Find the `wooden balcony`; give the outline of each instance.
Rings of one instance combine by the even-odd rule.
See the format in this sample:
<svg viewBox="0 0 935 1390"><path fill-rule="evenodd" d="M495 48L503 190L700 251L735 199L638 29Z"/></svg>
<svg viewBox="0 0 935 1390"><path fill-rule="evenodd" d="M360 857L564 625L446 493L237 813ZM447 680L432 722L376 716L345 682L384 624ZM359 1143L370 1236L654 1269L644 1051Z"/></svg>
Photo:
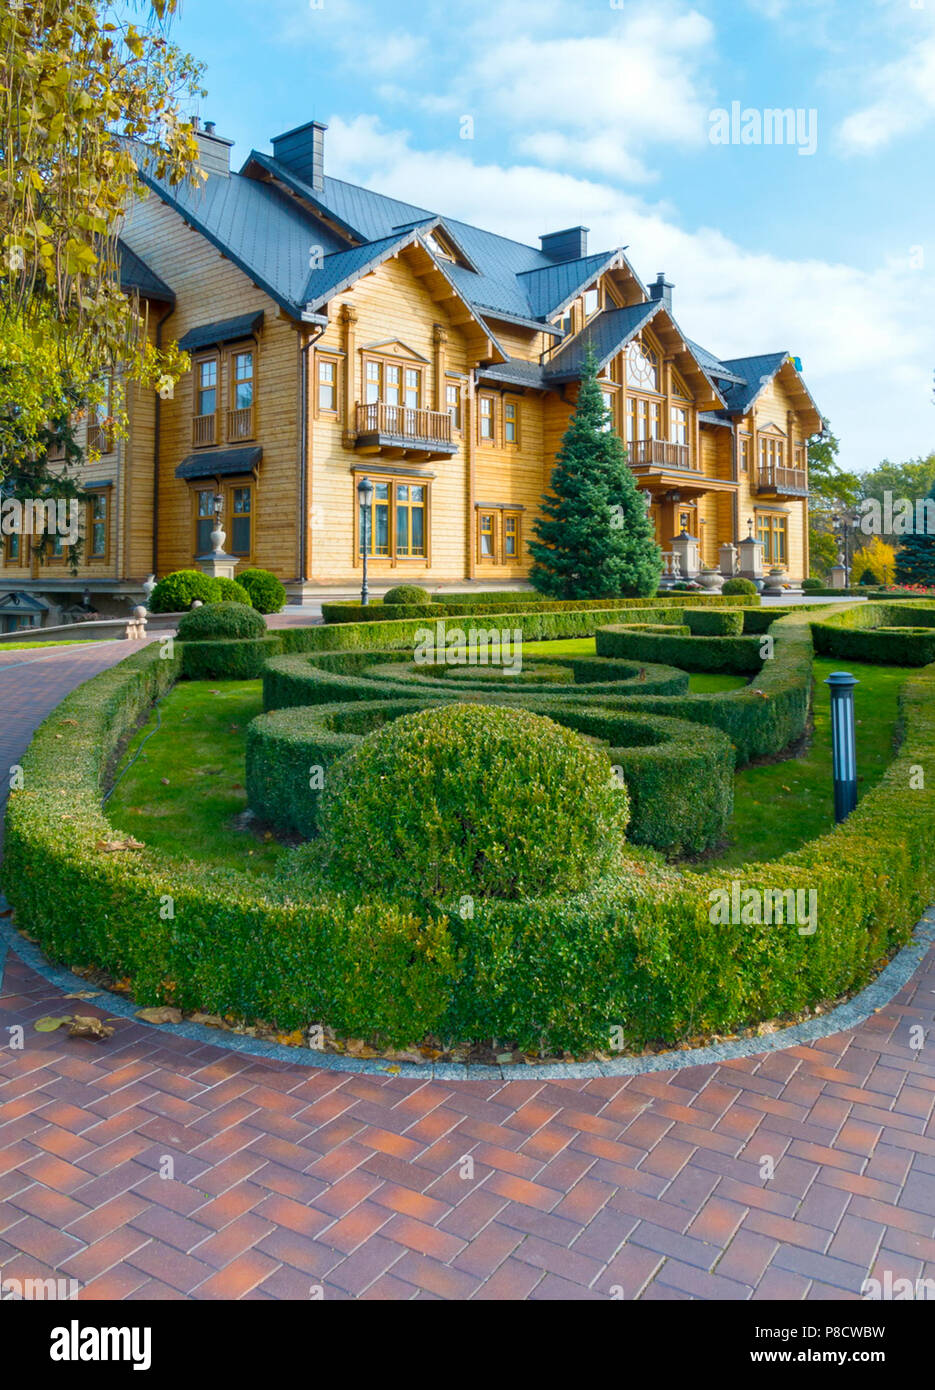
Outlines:
<svg viewBox="0 0 935 1390"><path fill-rule="evenodd" d="M232 443L252 439L254 435L254 412L252 405L244 408L229 410L227 414L227 442Z"/></svg>
<svg viewBox="0 0 935 1390"><path fill-rule="evenodd" d="M791 498L808 496L808 479L806 470L794 469L782 467L772 467L768 468L760 468L757 477L756 491L758 495L766 495Z"/></svg>
<svg viewBox="0 0 935 1390"><path fill-rule="evenodd" d="M380 402L357 404L355 447L358 453L424 460L452 456L457 450L457 444L453 441L451 416L447 413Z"/></svg>
<svg viewBox="0 0 935 1390"><path fill-rule="evenodd" d="M216 443L217 431L217 418L215 414L206 415L193 417L192 442L194 446L212 445Z"/></svg>
<svg viewBox="0 0 935 1390"><path fill-rule="evenodd" d="M630 466L635 468L649 466L666 469L701 473L701 469L697 461L692 459L689 445L658 439L644 439L627 442Z"/></svg>

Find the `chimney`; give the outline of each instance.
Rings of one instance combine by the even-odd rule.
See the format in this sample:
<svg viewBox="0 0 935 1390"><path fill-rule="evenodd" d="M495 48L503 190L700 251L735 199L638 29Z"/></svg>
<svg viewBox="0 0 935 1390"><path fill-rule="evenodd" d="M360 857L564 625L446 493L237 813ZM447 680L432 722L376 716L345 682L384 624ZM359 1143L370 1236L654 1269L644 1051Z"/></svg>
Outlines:
<svg viewBox="0 0 935 1390"><path fill-rule="evenodd" d="M667 311L671 314L672 310L672 292L674 285L666 280L664 272L658 272L656 281L650 287L650 300L655 301L661 301Z"/></svg>
<svg viewBox="0 0 935 1390"><path fill-rule="evenodd" d="M305 182L316 192L322 192L324 187L324 136L327 126L315 120L271 139L274 159L286 166Z"/></svg>
<svg viewBox="0 0 935 1390"><path fill-rule="evenodd" d="M205 121L203 128L199 128L199 123L196 117L193 123L195 128L195 138L199 148L199 166L210 174L228 177L230 173L230 151L233 141L217 136L215 122Z"/></svg>
<svg viewBox="0 0 935 1390"><path fill-rule="evenodd" d="M557 262L565 262L580 259L587 255L588 234L589 228L578 226L561 231L540 236L542 253Z"/></svg>

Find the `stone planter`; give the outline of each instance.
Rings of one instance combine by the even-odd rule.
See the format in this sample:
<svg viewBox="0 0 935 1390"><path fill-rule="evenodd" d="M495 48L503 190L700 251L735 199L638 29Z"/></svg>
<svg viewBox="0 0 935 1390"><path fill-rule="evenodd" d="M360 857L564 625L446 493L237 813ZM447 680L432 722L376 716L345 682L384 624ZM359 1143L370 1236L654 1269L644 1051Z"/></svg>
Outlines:
<svg viewBox="0 0 935 1390"><path fill-rule="evenodd" d="M777 567L773 567L766 576L763 592L768 595L781 595L785 592L783 586L785 582L785 570Z"/></svg>
<svg viewBox="0 0 935 1390"><path fill-rule="evenodd" d="M698 581L704 589L720 592L726 578L716 570L701 570L696 577Z"/></svg>

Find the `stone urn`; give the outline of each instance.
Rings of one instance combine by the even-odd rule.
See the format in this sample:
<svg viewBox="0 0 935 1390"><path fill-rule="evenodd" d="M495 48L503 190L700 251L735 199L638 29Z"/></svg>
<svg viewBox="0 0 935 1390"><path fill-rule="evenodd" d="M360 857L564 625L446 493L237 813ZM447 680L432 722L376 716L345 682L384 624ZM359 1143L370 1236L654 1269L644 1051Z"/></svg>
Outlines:
<svg viewBox="0 0 935 1390"><path fill-rule="evenodd" d="M784 591L785 575L785 569L774 565L769 571L766 577L765 583L763 591L766 595L782 595Z"/></svg>
<svg viewBox="0 0 935 1390"><path fill-rule="evenodd" d="M725 581L725 576L715 569L711 568L701 568L697 575L697 580L704 589L719 592Z"/></svg>

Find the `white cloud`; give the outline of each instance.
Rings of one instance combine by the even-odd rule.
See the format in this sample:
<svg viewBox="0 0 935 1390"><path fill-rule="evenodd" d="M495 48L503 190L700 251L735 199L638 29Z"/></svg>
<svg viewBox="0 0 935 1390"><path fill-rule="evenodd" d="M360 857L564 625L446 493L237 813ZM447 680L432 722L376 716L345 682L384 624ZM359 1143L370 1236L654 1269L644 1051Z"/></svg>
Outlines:
<svg viewBox="0 0 935 1390"><path fill-rule="evenodd" d="M872 100L845 118L838 128L839 143L845 152L853 154L872 154L888 145L898 137L921 129L935 119L935 35L913 44L909 51L899 58L879 68L868 84Z"/></svg>
<svg viewBox="0 0 935 1390"><path fill-rule="evenodd" d="M328 164L331 171L412 203L537 246L539 234L579 222L591 227L590 246L598 251L629 243L628 255L645 281L662 268L675 283L675 312L683 331L715 352L730 357L788 349L801 357L812 393L843 441L842 461L849 467L870 468L883 457L907 457L927 451L932 445L930 342L921 326L935 320L935 290L930 279L905 261L887 261L871 271L818 259L803 260L748 251L712 227L687 230L677 225L671 207L600 182L519 162L509 165L473 163L470 144L439 150L413 150L404 132L384 129L373 116L347 123L336 118L329 129Z"/></svg>

